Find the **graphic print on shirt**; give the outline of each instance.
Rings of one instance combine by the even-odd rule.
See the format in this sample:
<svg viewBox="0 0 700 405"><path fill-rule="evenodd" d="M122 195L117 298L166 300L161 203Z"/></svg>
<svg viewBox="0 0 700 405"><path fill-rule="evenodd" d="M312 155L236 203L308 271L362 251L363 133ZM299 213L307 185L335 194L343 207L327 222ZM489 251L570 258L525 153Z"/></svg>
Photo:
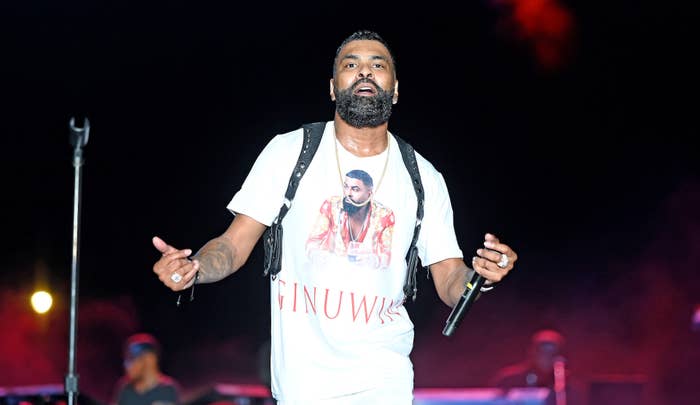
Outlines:
<svg viewBox="0 0 700 405"><path fill-rule="evenodd" d="M371 268L384 269L389 267L391 259L391 245L395 218L391 209L374 200L373 195L374 186L372 177L365 171L357 169L346 172L343 182L344 195L331 197L322 203L316 222L306 244L307 255L312 262L323 261L325 256L329 254L345 258L354 265Z"/></svg>

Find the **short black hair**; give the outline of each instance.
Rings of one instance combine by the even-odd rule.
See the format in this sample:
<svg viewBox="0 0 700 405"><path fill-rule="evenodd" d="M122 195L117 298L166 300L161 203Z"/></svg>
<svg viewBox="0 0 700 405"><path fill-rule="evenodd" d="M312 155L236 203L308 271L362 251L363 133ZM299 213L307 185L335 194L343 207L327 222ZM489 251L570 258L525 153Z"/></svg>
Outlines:
<svg viewBox="0 0 700 405"><path fill-rule="evenodd" d="M361 181L369 188L373 188L373 181L370 175L366 172L362 170L357 169L349 171L346 175L347 177L360 180Z"/></svg>
<svg viewBox="0 0 700 405"><path fill-rule="evenodd" d="M396 76L396 60L387 42L377 33L373 31L367 30L358 30L353 33L342 41L342 42L337 48L334 60L333 67L333 77L335 77L337 68L336 69L338 58L343 47L350 42L358 40L371 40L380 42L389 52L394 70L394 76Z"/></svg>

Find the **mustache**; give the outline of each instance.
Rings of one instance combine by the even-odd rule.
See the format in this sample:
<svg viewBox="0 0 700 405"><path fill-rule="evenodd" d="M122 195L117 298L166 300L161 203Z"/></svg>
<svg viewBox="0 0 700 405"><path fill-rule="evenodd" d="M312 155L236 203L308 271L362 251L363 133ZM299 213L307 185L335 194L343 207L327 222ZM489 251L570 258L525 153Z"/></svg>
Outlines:
<svg viewBox="0 0 700 405"><path fill-rule="evenodd" d="M361 84L368 83L373 85L377 91L383 91L383 89L373 80L369 78L360 78L362 79L358 79L355 83L354 82L350 88L351 91L354 91L357 87L361 85Z"/></svg>

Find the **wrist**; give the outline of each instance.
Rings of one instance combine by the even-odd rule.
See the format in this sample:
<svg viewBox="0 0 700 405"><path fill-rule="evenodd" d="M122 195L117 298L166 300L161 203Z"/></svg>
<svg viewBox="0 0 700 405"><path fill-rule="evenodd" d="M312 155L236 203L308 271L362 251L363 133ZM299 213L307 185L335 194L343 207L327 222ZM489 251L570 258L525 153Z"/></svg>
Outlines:
<svg viewBox="0 0 700 405"><path fill-rule="evenodd" d="M476 285L475 279L478 274L474 269L470 269L469 273L467 274L467 278L464 282L464 286L466 290L472 290ZM494 288L496 283L490 280L485 279L479 288L480 293L491 291Z"/></svg>

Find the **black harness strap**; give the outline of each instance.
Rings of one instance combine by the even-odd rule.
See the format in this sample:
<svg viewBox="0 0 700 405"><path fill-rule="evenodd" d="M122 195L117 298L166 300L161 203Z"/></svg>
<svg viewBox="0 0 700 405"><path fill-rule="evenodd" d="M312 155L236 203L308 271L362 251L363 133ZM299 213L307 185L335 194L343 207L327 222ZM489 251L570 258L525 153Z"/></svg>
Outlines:
<svg viewBox="0 0 700 405"><path fill-rule="evenodd" d="M281 270L282 242L283 231L281 222L289 210L299 184L305 172L309 166L319 146L325 128L326 122L317 122L303 125L304 137L302 148L298 160L290 178L285 195L285 200L278 215L263 236L265 254L264 275L270 274L273 280ZM410 175L417 199L416 223L412 240L406 257L407 267L407 273L403 290L406 297L411 296L415 301L417 293L417 284L416 280L418 257L417 243L420 232L424 209L424 192L415 154L413 147L402 139L395 135L405 165Z"/></svg>
<svg viewBox="0 0 700 405"><path fill-rule="evenodd" d="M406 297L411 296L415 302L417 294L417 280L416 280L418 265L418 255L417 242L419 237L424 211L424 192L415 154L413 147L402 139L395 135L405 165L411 177L412 182L417 199L417 203L416 222L412 241L406 257L407 267L407 274L404 286L404 293Z"/></svg>
<svg viewBox="0 0 700 405"><path fill-rule="evenodd" d="M264 276L270 274L273 280L281 270L282 244L283 229L282 228L282 221L290 208L300 181L311 162L317 150L321 140L326 123L324 122L318 122L303 125L304 133L303 143L298 160L290 177L287 189L285 193L285 200L279 211L278 215L263 236L265 256L264 263Z"/></svg>

